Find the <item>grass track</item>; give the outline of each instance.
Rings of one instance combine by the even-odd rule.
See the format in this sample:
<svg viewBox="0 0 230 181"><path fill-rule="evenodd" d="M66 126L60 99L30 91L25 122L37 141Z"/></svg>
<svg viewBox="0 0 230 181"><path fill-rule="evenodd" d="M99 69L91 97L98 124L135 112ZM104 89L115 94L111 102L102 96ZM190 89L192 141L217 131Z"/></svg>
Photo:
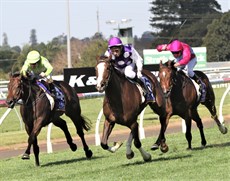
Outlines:
<svg viewBox="0 0 230 181"><path fill-rule="evenodd" d="M169 146L169 153L162 154L159 150L153 152L149 149L152 143L157 138L149 138L142 140L143 146L152 156L152 161L145 163L137 149L133 146L133 150L135 153L135 157L131 160L127 160L125 154L125 144L117 152L113 154L95 146L91 146L91 148L94 153L93 158L88 161L85 157L82 149L77 150L77 152L72 152L69 150L62 151L51 154L44 153L40 154L41 167L36 168L34 165L34 158L32 154L30 160L22 160L18 157L8 159L0 160L0 180L21 180L25 181L30 180L40 180L44 181L53 180L88 180L86 181L97 180L103 181L106 180L130 180L134 181L138 180L175 180L179 181L190 180L230 180L230 166L229 162L230 154L230 134L223 135L215 128L207 128L205 131L208 144L206 148L202 149L200 146L200 137L197 130L193 131L193 139L192 144L194 149L191 151L186 150L187 142L182 133L170 134L167 137L167 142Z"/></svg>

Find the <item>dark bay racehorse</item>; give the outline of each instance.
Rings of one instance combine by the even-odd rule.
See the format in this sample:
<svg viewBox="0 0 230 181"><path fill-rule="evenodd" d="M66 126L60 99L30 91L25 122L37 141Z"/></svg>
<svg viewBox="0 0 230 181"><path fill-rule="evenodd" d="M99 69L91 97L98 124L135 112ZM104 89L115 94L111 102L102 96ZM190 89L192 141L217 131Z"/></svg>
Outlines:
<svg viewBox="0 0 230 181"><path fill-rule="evenodd" d="M96 88L100 92L105 91L105 96L103 106L103 110L105 119L102 138L101 143L102 148L111 152L115 152L122 144L116 143L114 146L110 147L107 142L112 130L116 123L130 128L131 132L130 132L126 147L126 155L128 159L134 158L134 153L131 148L133 138L135 147L139 150L144 160L147 161L151 160L151 155L144 150L140 141L138 133L138 124L137 120L138 116L145 107L149 104L152 110L159 115L161 126L160 134L158 139L161 145L161 152L168 152L168 147L165 143L164 133L166 128L166 119L167 115L165 111L165 100L159 83L154 75L150 72L146 70L143 70L143 74L148 77L152 85L152 89L153 93L156 98L156 102L147 103L142 101L141 93L138 88L135 84L130 82L126 77L113 67L111 60L110 62L111 57L100 56L97 60L96 70L97 84Z"/></svg>
<svg viewBox="0 0 230 181"><path fill-rule="evenodd" d="M206 141L203 129L202 121L198 113L197 108L200 103L198 96L197 91L191 79L182 72L177 71L174 67L174 61L169 61L164 64L160 63L159 73L160 83L163 91L167 98L167 105L171 105L167 111L172 113L169 115L177 115L184 119L186 124L186 131L185 135L188 143L188 149L192 149L191 143L192 139L191 128L191 120L195 121L200 132L202 146L206 146ZM211 114L211 116L215 121L219 128L220 132L224 134L227 133L227 128L222 125L219 120L217 114L215 103L215 97L213 89L209 80L207 76L203 72L199 71L194 71L196 75L198 75L206 85L206 93L207 91L205 102L200 104L202 104L207 107L207 108ZM152 150L156 149L156 145L152 145Z"/></svg>
<svg viewBox="0 0 230 181"><path fill-rule="evenodd" d="M8 86L8 93L7 100L8 107L13 108L15 104L19 99L23 100L24 104L20 106L20 112L23 120L25 124L26 131L29 136L28 141L28 145L26 150L21 159L29 159L31 146L33 145L33 150L35 157L35 162L36 166L40 166L39 159L39 148L37 140L37 137L43 127L47 125L52 122L56 126L63 130L67 141L72 151L77 151L77 145L73 143L73 141L68 129L66 122L60 116L64 113L55 110L51 110L50 102L44 92L36 83L37 80L30 80L21 76L18 72L10 76L10 80ZM93 154L86 143L83 130L89 131L90 125L81 114L81 110L78 96L73 88L63 81L55 81L55 84L60 87L64 95L65 99L65 113L73 122L76 128L78 134L81 139L84 148L85 154L87 158L91 158Z"/></svg>

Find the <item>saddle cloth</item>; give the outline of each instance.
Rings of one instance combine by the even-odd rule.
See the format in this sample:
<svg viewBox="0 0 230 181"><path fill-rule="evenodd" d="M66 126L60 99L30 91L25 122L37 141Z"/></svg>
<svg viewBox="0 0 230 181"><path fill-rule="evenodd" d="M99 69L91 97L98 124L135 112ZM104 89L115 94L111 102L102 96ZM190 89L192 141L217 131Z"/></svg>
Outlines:
<svg viewBox="0 0 230 181"><path fill-rule="evenodd" d="M200 89L200 86L195 82L196 81L190 78L191 82L192 81L197 93L197 101L201 100L200 99L201 93L199 89Z"/></svg>
<svg viewBox="0 0 230 181"><path fill-rule="evenodd" d="M44 84L39 81L37 81L37 83L39 86L45 93L49 101L51 106L51 110L53 110L54 106L58 109L64 110L65 106L65 101L64 96L60 88L59 88L55 85L54 84L55 93L55 97L52 96L52 94Z"/></svg>
<svg viewBox="0 0 230 181"><path fill-rule="evenodd" d="M52 112L53 109L55 104L55 103L54 99L51 95L50 91L48 90L46 86L39 81L37 81L37 85L44 91L46 96L48 99L50 103L51 108L50 106Z"/></svg>

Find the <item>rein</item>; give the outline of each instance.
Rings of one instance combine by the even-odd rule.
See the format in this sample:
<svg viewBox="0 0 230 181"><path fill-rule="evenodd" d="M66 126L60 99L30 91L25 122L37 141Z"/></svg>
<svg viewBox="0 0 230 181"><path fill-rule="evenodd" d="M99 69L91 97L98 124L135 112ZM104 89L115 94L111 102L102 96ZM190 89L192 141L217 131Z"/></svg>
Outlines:
<svg viewBox="0 0 230 181"><path fill-rule="evenodd" d="M38 101L44 97L45 95L45 91L44 93L41 89L40 91L42 91L42 92L37 98L37 95L35 100L30 99L32 100L31 103L32 106L36 104L37 102ZM29 100L32 94L32 86L33 85L29 84L29 92L27 98L25 102L25 105L30 106L28 103Z"/></svg>

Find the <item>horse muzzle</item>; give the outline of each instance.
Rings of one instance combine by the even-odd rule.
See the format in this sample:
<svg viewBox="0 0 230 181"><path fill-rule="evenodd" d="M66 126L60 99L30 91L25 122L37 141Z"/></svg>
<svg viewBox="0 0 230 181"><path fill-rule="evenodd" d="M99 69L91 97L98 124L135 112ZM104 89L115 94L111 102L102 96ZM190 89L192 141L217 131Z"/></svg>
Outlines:
<svg viewBox="0 0 230 181"><path fill-rule="evenodd" d="M10 107L11 109L14 108L15 102L16 101L10 100L6 100L6 103L9 109Z"/></svg>
<svg viewBox="0 0 230 181"><path fill-rule="evenodd" d="M104 83L103 85L97 85L96 88L100 94L101 93L104 92L105 88L105 87Z"/></svg>

